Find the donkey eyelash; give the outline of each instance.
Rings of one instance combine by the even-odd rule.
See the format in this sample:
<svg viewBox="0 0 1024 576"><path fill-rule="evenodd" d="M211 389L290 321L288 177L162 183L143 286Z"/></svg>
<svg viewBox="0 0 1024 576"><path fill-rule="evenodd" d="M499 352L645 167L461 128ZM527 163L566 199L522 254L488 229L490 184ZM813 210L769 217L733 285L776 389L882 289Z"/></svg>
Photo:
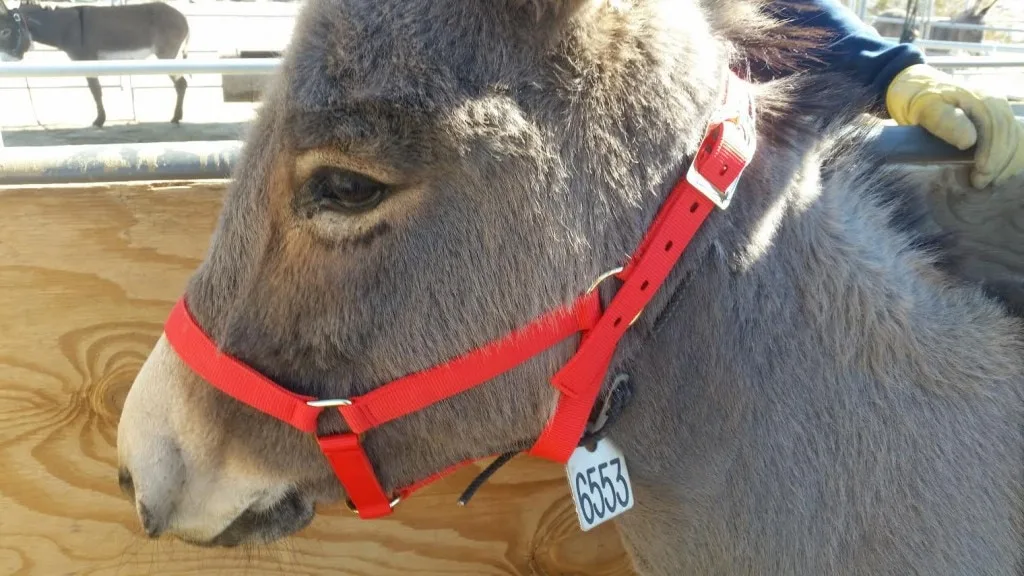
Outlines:
<svg viewBox="0 0 1024 576"><path fill-rule="evenodd" d="M323 166L314 170L300 187L297 209L308 218L320 210L328 210L348 214L358 214L370 211L380 205L391 192L391 187L368 176L342 168L331 166Z"/></svg>

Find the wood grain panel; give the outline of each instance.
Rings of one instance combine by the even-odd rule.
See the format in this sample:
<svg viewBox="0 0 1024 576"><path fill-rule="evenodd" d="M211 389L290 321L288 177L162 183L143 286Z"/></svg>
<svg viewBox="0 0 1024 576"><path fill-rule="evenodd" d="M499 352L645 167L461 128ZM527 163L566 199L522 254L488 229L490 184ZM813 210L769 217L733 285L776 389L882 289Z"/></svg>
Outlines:
<svg viewBox="0 0 1024 576"><path fill-rule="evenodd" d="M312 525L288 541L263 548L223 550L196 549L174 541L145 539L116 482L115 428L128 387L160 333L165 316L204 253L221 204L223 187L215 184L151 186L135 185L0 190L0 575L50 575L126 576L138 574L185 575L339 574L404 576L430 574L564 574L623 575L632 573L613 526L605 525L585 534L578 529L562 467L538 460L518 459L499 471L465 508L456 507L456 499L481 466L469 467L417 494L388 519L364 523L340 508L322 511Z"/></svg>

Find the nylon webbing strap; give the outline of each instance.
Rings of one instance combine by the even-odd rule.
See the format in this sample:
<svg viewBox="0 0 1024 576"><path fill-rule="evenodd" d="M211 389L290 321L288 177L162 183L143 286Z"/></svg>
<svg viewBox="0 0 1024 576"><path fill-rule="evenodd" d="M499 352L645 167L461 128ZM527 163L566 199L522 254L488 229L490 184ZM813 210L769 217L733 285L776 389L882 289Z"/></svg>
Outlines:
<svg viewBox="0 0 1024 576"><path fill-rule="evenodd" d="M651 249L629 269L629 274L601 318L582 343L578 351L553 377L553 385L558 389L568 391L560 396L556 412L528 454L564 463L571 456L584 432L586 423L619 341L631 324L655 294L694 235L714 207L713 203L684 182L672 195L676 197L669 210L660 213L655 233L650 239Z"/></svg>
<svg viewBox="0 0 1024 576"><path fill-rule="evenodd" d="M562 463L566 462L577 447L619 341L661 286L701 226L717 205L727 204L734 185L754 153L753 129L743 123L752 119L752 104L745 91L737 89L735 77L729 77L726 86L725 118L710 125L691 167L712 189L699 189L688 177L680 180L671 191L631 259L617 277L624 282L595 326L584 338L577 352L553 377L551 384L562 392L554 415L528 454Z"/></svg>
<svg viewBox="0 0 1024 576"><path fill-rule="evenodd" d="M169 342L176 352L189 366L193 371L207 382L232 397L252 407L308 433L314 433L317 428L317 419L322 408L308 406L306 402L316 398L296 394L278 385L247 365L220 351L215 343L199 326L188 309L185 299L181 298L174 306L165 324L164 331Z"/></svg>
<svg viewBox="0 0 1024 576"><path fill-rule="evenodd" d="M352 431L360 433L458 394L490 380L574 335L590 329L601 315L600 304L597 295L593 294L579 301L570 309L560 309L545 315L502 339L486 345L447 363L402 378L359 397L351 398L352 405L338 407Z"/></svg>
<svg viewBox="0 0 1024 576"><path fill-rule="evenodd" d="M388 515L391 511L391 502L380 485L373 467L361 445L357 435L348 433L323 437L317 437L320 447L345 489L346 494L361 518L368 519Z"/></svg>

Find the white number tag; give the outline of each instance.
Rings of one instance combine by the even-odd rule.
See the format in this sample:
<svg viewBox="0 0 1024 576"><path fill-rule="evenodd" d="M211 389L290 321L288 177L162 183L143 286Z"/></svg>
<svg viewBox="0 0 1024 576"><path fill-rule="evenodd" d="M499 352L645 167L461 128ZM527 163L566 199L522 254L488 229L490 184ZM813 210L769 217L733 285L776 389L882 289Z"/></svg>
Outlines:
<svg viewBox="0 0 1024 576"><path fill-rule="evenodd" d="M593 453L582 447L577 447L566 464L567 474L581 530L586 531L631 509L634 503L631 483L623 454L608 438L599 440Z"/></svg>

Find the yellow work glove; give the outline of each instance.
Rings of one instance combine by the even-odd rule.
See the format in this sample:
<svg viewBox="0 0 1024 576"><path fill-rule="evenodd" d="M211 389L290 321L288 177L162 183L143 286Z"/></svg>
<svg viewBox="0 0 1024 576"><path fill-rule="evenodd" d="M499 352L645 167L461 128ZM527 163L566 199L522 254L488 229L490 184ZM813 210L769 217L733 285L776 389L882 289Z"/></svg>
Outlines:
<svg viewBox="0 0 1024 576"><path fill-rule="evenodd" d="M901 125L917 125L959 149L965 150L976 144L975 165L971 175L971 183L976 188L983 188L990 184L998 185L1024 169L1024 126L1017 122L1007 100L981 91L971 90L953 80L951 76L927 64L915 64L905 69L894 78L886 91L886 105L892 119Z"/></svg>

